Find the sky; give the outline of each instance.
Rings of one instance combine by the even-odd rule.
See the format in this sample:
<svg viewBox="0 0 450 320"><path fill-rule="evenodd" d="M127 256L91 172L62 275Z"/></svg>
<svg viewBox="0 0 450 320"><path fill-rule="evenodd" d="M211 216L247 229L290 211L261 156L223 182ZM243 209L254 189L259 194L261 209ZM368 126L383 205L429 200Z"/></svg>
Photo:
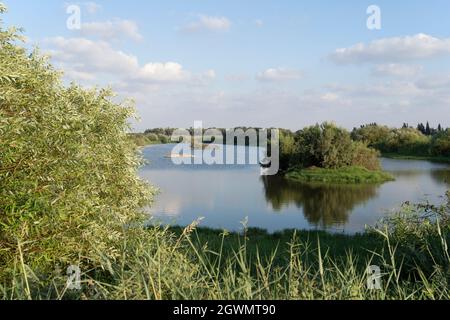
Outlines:
<svg viewBox="0 0 450 320"><path fill-rule="evenodd" d="M3 18L5 26L23 26L29 47L37 46L52 59L53 64L64 72L65 82L75 81L84 86L111 86L121 99L134 98L140 121L131 121L135 132L156 127L192 127L195 121L202 121L205 127L234 127L238 126L281 127L295 130L324 121L332 121L349 129L362 124L375 122L392 126L400 126L405 122L411 125L428 121L433 125L450 126L450 0L411 1L319 0L312 1L286 0L169 0L165 1L119 0L75 2L52 0L37 1L23 0L3 0L9 11Z"/></svg>

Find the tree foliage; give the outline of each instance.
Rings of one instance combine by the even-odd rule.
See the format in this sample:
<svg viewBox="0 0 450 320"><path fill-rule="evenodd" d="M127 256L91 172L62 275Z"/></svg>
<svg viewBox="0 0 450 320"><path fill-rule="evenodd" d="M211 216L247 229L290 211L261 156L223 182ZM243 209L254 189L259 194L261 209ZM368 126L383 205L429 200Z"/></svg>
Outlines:
<svg viewBox="0 0 450 320"><path fill-rule="evenodd" d="M370 170L377 170L380 166L378 158L378 152L369 148L362 142L355 142L351 139L350 132L331 123L324 123L322 124L305 128L292 135L286 134L282 135L280 143L281 147L281 165L283 169L294 167L300 167L304 168L313 167L317 167L329 169L335 169L350 166L359 166L364 167Z"/></svg>
<svg viewBox="0 0 450 320"><path fill-rule="evenodd" d="M357 141L361 141L366 143L370 146L384 153L393 153L402 155L421 156L439 156L446 157L450 156L449 152L450 138L449 129L444 130L439 124L438 129L432 129L427 121L427 125L419 124L417 129L406 126L400 129L386 127L373 124L354 129L352 133L352 138Z"/></svg>
<svg viewBox="0 0 450 320"><path fill-rule="evenodd" d="M124 239L125 227L142 217L140 208L150 200L151 189L137 177L137 169L140 159L133 144L129 143L127 135L129 117L133 115L133 106L127 102L119 104L112 102L113 93L109 90L99 89L88 90L73 84L67 87L60 82L61 74L50 65L47 59L36 51L30 54L17 43L20 37L15 29L3 30L0 25L0 265L11 265L19 249L27 265L41 269L57 264L74 264L89 265L97 262L106 256L110 259L120 258L117 247Z"/></svg>

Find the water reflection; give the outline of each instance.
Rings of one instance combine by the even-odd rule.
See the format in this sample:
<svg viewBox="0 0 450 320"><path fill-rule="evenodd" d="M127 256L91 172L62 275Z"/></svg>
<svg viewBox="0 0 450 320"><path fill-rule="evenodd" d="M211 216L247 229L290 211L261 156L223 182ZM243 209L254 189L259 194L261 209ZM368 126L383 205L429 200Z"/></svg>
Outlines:
<svg viewBox="0 0 450 320"><path fill-rule="evenodd" d="M278 177L261 177L264 186L266 199L270 204L275 212L281 212L287 206L294 204L298 209L302 209L305 216L309 223L324 228L348 223L349 216L356 206L363 204L377 195L378 185L340 185L308 184L295 182Z"/></svg>
<svg viewBox="0 0 450 320"><path fill-rule="evenodd" d="M276 177L260 177L260 166L210 166L204 165L188 166L176 166L165 156L171 152L173 145L147 147L143 153L149 164L141 168L141 177L156 185L161 191L149 211L154 220L169 224L188 225L203 216L202 226L236 231L242 228L241 221L248 219L250 227L258 227L273 232L285 229L320 229L351 234L363 231L366 225L373 225L388 214L398 211L401 204L407 201L414 203L426 201L438 205L446 200L442 197L450 187L450 167L445 164L438 164L425 161L382 159L383 168L393 174L397 180L380 185L340 185L302 184ZM245 147L240 147L235 151L245 153Z"/></svg>
<svg viewBox="0 0 450 320"><path fill-rule="evenodd" d="M443 184L447 186L450 186L450 170L433 170L431 173L432 178L434 179L436 183Z"/></svg>

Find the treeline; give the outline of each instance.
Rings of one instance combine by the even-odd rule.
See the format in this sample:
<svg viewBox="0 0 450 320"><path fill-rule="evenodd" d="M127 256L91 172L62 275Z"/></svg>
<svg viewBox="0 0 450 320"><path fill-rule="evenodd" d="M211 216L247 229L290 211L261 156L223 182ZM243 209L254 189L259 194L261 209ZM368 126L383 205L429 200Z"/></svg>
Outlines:
<svg viewBox="0 0 450 320"><path fill-rule="evenodd" d="M209 129L214 129L220 132L222 136L222 140L220 143L227 144L227 134L234 134L234 145L257 145L259 131L263 128L245 127L238 127L233 129L217 128L208 128L202 129L204 136ZM172 136L177 129L173 128L154 128L152 129L148 129L143 133L131 133L130 136L138 146L142 146L154 144L163 144L172 143ZM191 127L191 128L186 129L192 138L195 134L195 129ZM255 140L250 138L249 130L253 130ZM212 141L212 143L216 143L219 141ZM256 141L252 144L252 140ZM270 132L269 134L269 140L270 138Z"/></svg>
<svg viewBox="0 0 450 320"><path fill-rule="evenodd" d="M345 149L348 144L348 137L355 142L363 143L368 147L373 148L386 155L393 154L391 155L446 158L450 157L450 128L443 128L440 123L435 129L427 121L426 124L420 123L414 128L405 122L401 128L393 128L375 123L360 126L359 128L354 128L351 133L342 135L346 137L339 144ZM147 130L143 133L131 135L138 145L144 145L162 143L170 143L172 135L176 129L172 128L156 128ZM307 128L294 132L287 129L280 129L281 135L284 139L282 148L289 149L283 156L285 158L292 158L287 153L294 152L292 146L296 137L300 137L307 132L311 135L311 131L315 131L316 138L316 142L320 140L318 130L321 126L317 125L312 127ZM236 145L239 140L245 139L245 144L249 145L249 140L245 133L250 129L255 129L257 133L262 128L240 127L232 130L241 129L244 137L234 139ZM224 139L224 143L226 143L225 135L231 129L218 128L214 128L222 132ZM195 130L189 127L188 131L193 135ZM312 161L313 165L320 164L320 160L316 161ZM327 134L333 131L326 130L322 134ZM290 163L292 159L288 161L283 161L283 163ZM298 159L298 156L291 156Z"/></svg>
<svg viewBox="0 0 450 320"><path fill-rule="evenodd" d="M374 123L356 128L351 133L353 140L367 143L371 147L375 148L384 154L394 154L406 156L433 157L441 157L446 158L450 157L450 128L444 129L439 125L437 129L431 128L427 122L426 126L419 124L416 129L406 124L400 129L395 128L391 128Z"/></svg>

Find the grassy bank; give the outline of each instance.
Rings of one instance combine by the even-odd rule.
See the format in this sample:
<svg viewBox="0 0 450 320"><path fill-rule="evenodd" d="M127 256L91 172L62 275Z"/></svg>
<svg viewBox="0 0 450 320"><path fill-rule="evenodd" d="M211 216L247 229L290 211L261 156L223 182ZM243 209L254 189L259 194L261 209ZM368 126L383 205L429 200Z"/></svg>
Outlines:
<svg viewBox="0 0 450 320"><path fill-rule="evenodd" d="M275 252L278 252L273 261L274 265L281 266L286 264L286 253L288 252L291 241L295 239L300 243L308 244L308 249L304 254L309 256L308 260L313 261L319 248L323 251L328 253L331 258L338 259L345 257L348 252L351 252L360 258L361 261L370 259L371 255L369 250L379 251L383 247L382 242L379 237L374 234L369 233L355 234L357 235L334 234L323 231L315 231L285 230L273 233L270 233L265 230L257 228L253 228L245 229L240 233L207 228L197 228L191 238L196 247L200 249L206 244L208 248L211 252L217 252L222 251L225 259L233 258L234 253L240 250L241 246L245 245L245 250L249 260L256 260L258 256L264 260L270 259ZM173 227L168 230L178 236L183 235L184 227ZM225 237L223 242L221 237Z"/></svg>
<svg viewBox="0 0 450 320"><path fill-rule="evenodd" d="M165 135L147 134L137 133L133 133L128 135L129 140L136 145L140 147L143 147L153 145L162 144L166 144L170 142L170 137L169 137Z"/></svg>
<svg viewBox="0 0 450 320"><path fill-rule="evenodd" d="M376 230L356 236L334 235L322 232L288 231L270 234L258 229L244 229L240 234L223 231L197 228L197 222L185 228L173 228L169 229L157 227L130 230L119 248L120 259L112 259L105 255L101 263L83 269L81 290L67 290L65 271L49 270L45 273L34 271L22 262L27 260L19 253L10 278L0 280L0 298L7 299L185 299L189 300L220 299L228 300L241 299L249 300L286 299L450 299L450 260L448 248L449 232L448 215L444 215L445 208L417 207L407 207L400 214ZM370 264L379 266L382 273L381 290L370 290L367 286L367 268ZM433 223L430 216L432 212L442 218L440 224Z"/></svg>
<svg viewBox="0 0 450 320"><path fill-rule="evenodd" d="M382 156L386 158L404 160L421 160L434 162L441 163L446 163L450 164L450 157L438 156L434 156L414 155L407 155L392 153L383 153Z"/></svg>
<svg viewBox="0 0 450 320"><path fill-rule="evenodd" d="M312 182L335 183L346 183L350 184L355 183L380 183L394 180L393 176L388 173L381 171L373 171L360 167L356 167L345 167L337 169L312 168L304 169L292 169L285 175L287 179L303 182Z"/></svg>

